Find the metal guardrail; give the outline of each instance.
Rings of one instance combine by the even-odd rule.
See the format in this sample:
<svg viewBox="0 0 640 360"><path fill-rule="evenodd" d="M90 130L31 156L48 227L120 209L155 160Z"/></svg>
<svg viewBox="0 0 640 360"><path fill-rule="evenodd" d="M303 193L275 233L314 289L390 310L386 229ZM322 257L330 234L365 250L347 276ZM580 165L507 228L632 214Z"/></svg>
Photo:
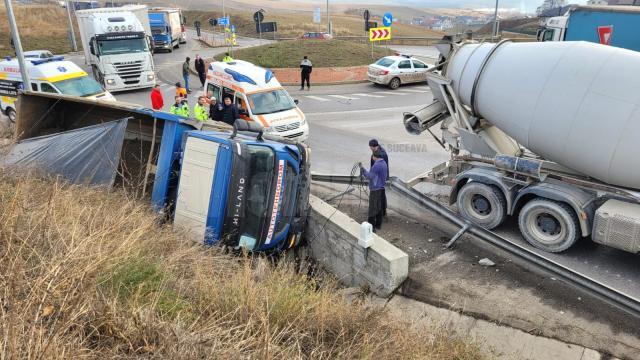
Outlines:
<svg viewBox="0 0 640 360"><path fill-rule="evenodd" d="M431 211L460 227L460 231L458 231L447 245L450 246L466 232L470 233L481 240L510 254L541 270L546 272L570 285L634 316L640 319L640 300L612 288L596 280L525 248L489 231L476 226L460 218L446 207L431 199L399 179L392 176L386 185L417 206ZM312 181L346 184L353 184L360 183L359 177L336 175L312 174Z"/></svg>

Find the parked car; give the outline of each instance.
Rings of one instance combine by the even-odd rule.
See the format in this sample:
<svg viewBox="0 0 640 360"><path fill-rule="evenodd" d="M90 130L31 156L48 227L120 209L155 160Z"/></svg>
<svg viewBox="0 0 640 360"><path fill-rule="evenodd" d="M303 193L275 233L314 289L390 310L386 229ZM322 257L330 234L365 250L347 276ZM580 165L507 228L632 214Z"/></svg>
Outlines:
<svg viewBox="0 0 640 360"><path fill-rule="evenodd" d="M333 35L323 32L309 32L307 33L306 33L300 37L301 39L318 40L329 40L333 39Z"/></svg>
<svg viewBox="0 0 640 360"><path fill-rule="evenodd" d="M404 84L422 82L426 82L427 76L427 71L434 66L430 65L409 55L400 55L396 56L391 56L383 57L373 64L369 65L368 70L368 80L373 83L385 85L392 89L397 89L400 85Z"/></svg>

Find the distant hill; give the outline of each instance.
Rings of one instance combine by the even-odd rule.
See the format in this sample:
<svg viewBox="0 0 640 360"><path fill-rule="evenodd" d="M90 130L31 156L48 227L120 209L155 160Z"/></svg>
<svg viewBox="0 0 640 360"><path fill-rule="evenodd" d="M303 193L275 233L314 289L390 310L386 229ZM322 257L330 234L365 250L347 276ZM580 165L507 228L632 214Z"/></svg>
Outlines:
<svg viewBox="0 0 640 360"><path fill-rule="evenodd" d="M525 18L523 19L506 19L500 21L500 30L506 32L523 34L528 35L535 36L538 28L540 19L538 18ZM479 35L490 35L493 30L493 23L491 22L478 29L475 33Z"/></svg>

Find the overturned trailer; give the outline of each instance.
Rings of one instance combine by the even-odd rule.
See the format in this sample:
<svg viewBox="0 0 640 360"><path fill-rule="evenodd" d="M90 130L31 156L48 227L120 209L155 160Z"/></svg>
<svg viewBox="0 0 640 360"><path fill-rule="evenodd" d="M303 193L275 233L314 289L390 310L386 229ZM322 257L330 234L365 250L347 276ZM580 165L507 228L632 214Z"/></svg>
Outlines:
<svg viewBox="0 0 640 360"><path fill-rule="evenodd" d="M254 251L282 250L299 244L306 222L309 188L309 164L307 147L303 144L282 143L263 139L260 132L255 137L237 133L233 127L217 122L200 122L126 103L111 103L60 95L26 92L19 97L15 133L16 144L9 156L25 149L24 144L41 138L49 141L38 150L46 154L51 143L51 136L64 136L86 130L103 133L108 124L117 123L121 132L111 130L112 137L105 140L105 144L121 143L120 152L106 164L118 163L111 181L89 181L87 177L76 181L122 186L143 196L151 188L151 201L155 209L165 213L177 225L187 228L195 241L211 244L221 243ZM85 166L90 168L105 163L102 155L88 157ZM99 146L80 151L103 151ZM35 164L31 161L31 165L47 168L43 163ZM69 157L78 156L71 151ZM47 172L57 173L54 168Z"/></svg>

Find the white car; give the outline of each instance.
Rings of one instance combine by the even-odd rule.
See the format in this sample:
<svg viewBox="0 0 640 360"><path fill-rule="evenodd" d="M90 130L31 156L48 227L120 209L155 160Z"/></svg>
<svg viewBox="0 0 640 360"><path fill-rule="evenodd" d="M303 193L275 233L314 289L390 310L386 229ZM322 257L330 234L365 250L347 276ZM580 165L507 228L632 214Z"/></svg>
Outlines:
<svg viewBox="0 0 640 360"><path fill-rule="evenodd" d="M375 63L368 66L368 81L375 83L385 85L392 89L396 89L401 85L411 83L426 82L427 78L427 70L434 66L407 55L399 55L397 56L388 56L380 59Z"/></svg>

